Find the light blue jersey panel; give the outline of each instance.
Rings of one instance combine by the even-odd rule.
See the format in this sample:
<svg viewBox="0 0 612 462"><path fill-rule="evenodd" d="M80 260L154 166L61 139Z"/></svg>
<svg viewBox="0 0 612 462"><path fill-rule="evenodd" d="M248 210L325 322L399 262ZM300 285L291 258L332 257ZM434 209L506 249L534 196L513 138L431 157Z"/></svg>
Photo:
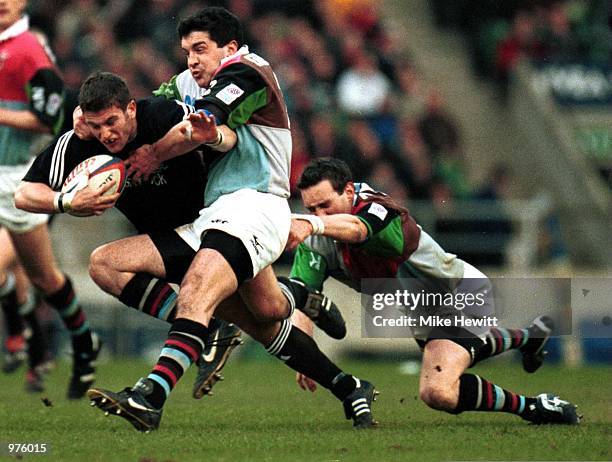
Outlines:
<svg viewBox="0 0 612 462"><path fill-rule="evenodd" d="M247 126L241 125L235 129L238 139L236 146L226 154L211 167L205 192L205 206L209 206L221 196L243 189L252 189L261 192L269 192L271 172L270 163L266 152L263 147L251 133Z"/></svg>

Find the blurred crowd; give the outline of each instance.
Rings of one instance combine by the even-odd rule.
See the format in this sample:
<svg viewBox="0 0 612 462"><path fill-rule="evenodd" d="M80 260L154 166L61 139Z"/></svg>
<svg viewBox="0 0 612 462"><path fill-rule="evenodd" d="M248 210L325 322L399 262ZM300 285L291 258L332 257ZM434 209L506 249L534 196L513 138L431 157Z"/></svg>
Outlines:
<svg viewBox="0 0 612 462"><path fill-rule="evenodd" d="M451 2L444 0L431 0L434 16L439 26L455 28L463 32L470 46L475 71L479 76L497 79L504 86L518 60L524 57L539 61L555 63L580 62L607 66L612 64L612 43L608 21L608 0L508 0L501 2L493 0L458 0Z"/></svg>
<svg viewBox="0 0 612 462"><path fill-rule="evenodd" d="M32 23L47 34L68 85L77 89L89 72L99 69L115 72L126 78L135 96L144 97L187 65L176 32L177 21L205 5L219 5L228 8L245 22L249 47L272 63L283 89L291 115L294 144L292 182L294 187L305 164L314 157L335 156L348 162L357 178L392 194L401 202L412 199L439 200L470 197L472 193L463 168L460 130L437 89L426 82L413 63L401 37L386 28L382 18L380 2L372 0L241 0L214 1L156 0L31 0Z"/></svg>

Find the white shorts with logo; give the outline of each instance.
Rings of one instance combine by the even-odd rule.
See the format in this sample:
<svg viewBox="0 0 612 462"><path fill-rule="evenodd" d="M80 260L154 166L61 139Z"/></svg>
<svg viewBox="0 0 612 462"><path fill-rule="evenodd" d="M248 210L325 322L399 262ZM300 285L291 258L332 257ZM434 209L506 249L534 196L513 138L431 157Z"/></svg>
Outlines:
<svg viewBox="0 0 612 462"><path fill-rule="evenodd" d="M0 166L0 227L5 227L10 231L16 233L25 233L48 221L48 215L27 212L16 208L14 204L14 194L19 184L29 169L30 165L8 166Z"/></svg>
<svg viewBox="0 0 612 462"><path fill-rule="evenodd" d="M244 189L222 196L209 206L200 211L200 216L192 223L180 227L175 230L184 241L196 251L200 248L201 238L206 231L213 229L220 230L241 240L250 255L253 268L253 276L257 275L261 270L278 259L284 250L289 234L291 219L291 214L287 199L268 193L264 193L249 189Z"/></svg>

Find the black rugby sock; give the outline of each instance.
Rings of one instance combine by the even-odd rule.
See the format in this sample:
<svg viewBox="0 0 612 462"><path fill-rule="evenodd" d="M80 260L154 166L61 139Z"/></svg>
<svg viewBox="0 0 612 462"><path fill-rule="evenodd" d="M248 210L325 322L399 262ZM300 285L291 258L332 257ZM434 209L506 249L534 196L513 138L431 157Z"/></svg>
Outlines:
<svg viewBox="0 0 612 462"><path fill-rule="evenodd" d="M78 361L88 361L93 349L92 338L92 334L85 313L80 305L75 293L70 279L66 275L66 281L63 287L53 294L46 296L45 301L51 306L59 312L65 326L70 333L72 341L73 350Z"/></svg>
<svg viewBox="0 0 612 462"><path fill-rule="evenodd" d="M344 373L321 351L314 340L300 329L292 325L288 319L281 322L281 328L275 339L265 348L269 353L283 361L291 368L305 375L331 391L338 399L342 400L355 389L356 383L352 376Z"/></svg>
<svg viewBox="0 0 612 462"><path fill-rule="evenodd" d="M456 414L466 411L477 411L506 412L521 415L530 412L530 405L535 404L536 399L508 391L476 375L470 374L463 374L460 378L459 402L457 408L451 412Z"/></svg>
<svg viewBox="0 0 612 462"><path fill-rule="evenodd" d="M518 349L524 346L529 341L529 328L519 329L491 328L485 338L485 343L477 349L473 363L474 364L487 358L492 357L513 349Z"/></svg>
<svg viewBox="0 0 612 462"><path fill-rule="evenodd" d="M125 286L118 298L123 303L146 314L171 323L175 320L176 305L178 294L176 290L165 280L156 278L147 273L136 273L132 279Z"/></svg>
<svg viewBox="0 0 612 462"><path fill-rule="evenodd" d="M19 305L15 285L15 278L13 274L9 272L7 276L7 281L0 289L0 303L4 316L6 329L8 336L13 336L22 334L24 327L23 320L19 312Z"/></svg>
<svg viewBox="0 0 612 462"><path fill-rule="evenodd" d="M47 348L46 341L36 314L36 308L39 300L35 296L31 290L27 298L26 302L19 307L19 312L23 317L29 328L29 335L27 339L28 351L28 365L31 370L43 362L45 354Z"/></svg>

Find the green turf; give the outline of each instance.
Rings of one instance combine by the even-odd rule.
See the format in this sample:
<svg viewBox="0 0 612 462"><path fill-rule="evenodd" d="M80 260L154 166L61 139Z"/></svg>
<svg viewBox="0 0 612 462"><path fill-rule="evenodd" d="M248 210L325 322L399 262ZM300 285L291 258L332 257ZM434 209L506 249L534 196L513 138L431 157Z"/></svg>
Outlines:
<svg viewBox="0 0 612 462"><path fill-rule="evenodd" d="M20 375L0 376L0 442L46 442L52 446L52 454L24 458L23 460L100 461L205 461L268 460L272 461L399 460L612 460L612 400L610 392L612 368L573 369L546 367L534 375L525 374L516 363L500 363L474 369L478 374L510 389L531 393L553 390L579 405L586 418L580 427L530 426L518 418L507 414L471 413L455 416L430 410L417 399L417 376L400 375L398 364L348 363L347 369L373 381L382 393L373 410L381 423L379 429L355 432L343 415L340 403L323 389L312 395L297 388L291 372L277 363L234 360L226 369L227 380L217 387L215 396L196 401L190 397L193 370L183 381L168 402L160 431L149 434L139 434L125 421L116 417L106 417L99 410L89 407L87 401L69 403L64 397L68 368L63 364L49 377L47 396L54 405L47 408L38 397L25 394ZM98 385L116 390L130 384L149 369L143 362L115 361L100 366Z"/></svg>

